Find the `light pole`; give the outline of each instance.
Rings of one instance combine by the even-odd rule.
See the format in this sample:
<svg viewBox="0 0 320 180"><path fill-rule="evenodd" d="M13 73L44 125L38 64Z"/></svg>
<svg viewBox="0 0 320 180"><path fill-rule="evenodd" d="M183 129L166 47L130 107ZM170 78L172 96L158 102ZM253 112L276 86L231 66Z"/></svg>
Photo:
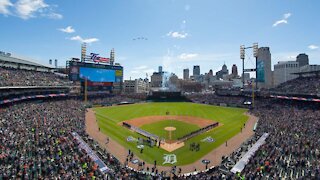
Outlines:
<svg viewBox="0 0 320 180"><path fill-rule="evenodd" d="M258 87L258 43L253 43L253 46L249 47L246 47L243 45L240 46L240 59L242 59L242 70L243 70L242 74L243 88L244 90L245 81L244 76L244 72L251 72L255 71L256 76L255 81L256 82L252 82L252 107L254 107L254 99L255 93L254 95L255 89L259 88ZM244 67L245 53L245 49L249 49L252 48L253 50L253 55L255 58L256 63L255 61L256 66L255 69L245 69ZM255 84L255 88L254 86Z"/></svg>
<svg viewBox="0 0 320 180"><path fill-rule="evenodd" d="M250 47L246 47L243 45L240 46L240 59L242 59L242 70L243 70L242 74L243 88L244 86L244 72L247 71L245 72L255 71L256 73L256 85L257 83L258 75L257 71L258 67L258 43L253 43L253 46ZM253 56L254 56L256 61L256 65L255 69L245 69L244 67L245 53L245 49L249 49L252 48L253 50Z"/></svg>
<svg viewBox="0 0 320 180"><path fill-rule="evenodd" d="M245 80L244 77L244 66L245 52L245 47L246 46L242 45L240 47L240 59L242 59L242 77L243 87L242 88L244 89Z"/></svg>
<svg viewBox="0 0 320 180"><path fill-rule="evenodd" d="M253 56L255 57L256 63L256 80L255 81L256 89L258 89L258 43L253 43L253 47L252 45L253 49Z"/></svg>

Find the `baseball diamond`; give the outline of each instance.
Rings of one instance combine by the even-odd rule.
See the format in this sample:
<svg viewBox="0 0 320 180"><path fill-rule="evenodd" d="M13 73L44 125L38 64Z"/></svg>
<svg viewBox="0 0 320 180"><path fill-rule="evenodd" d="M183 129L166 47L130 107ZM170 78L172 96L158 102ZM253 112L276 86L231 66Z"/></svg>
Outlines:
<svg viewBox="0 0 320 180"><path fill-rule="evenodd" d="M198 132L197 134L183 140L184 145L170 152L176 155L177 161L173 164L178 166L191 164L198 160L218 147L240 132L243 126L247 121L249 116L245 115L247 109L222 107L185 102L164 102L162 103L146 103L127 105L104 107L94 108L95 116L102 133L109 137L118 143L123 147L130 150L142 160L150 164L156 161L162 164L164 155L169 153L166 149L158 146L168 142L168 146L173 146L178 139L191 133ZM123 126L122 123L132 126L144 132L143 135L129 128ZM199 144L200 150L194 151L189 150L192 143ZM172 137L169 139L169 132L164 129L167 127L175 128L175 130L170 132ZM218 125L200 132L201 129L216 123ZM144 143L143 154L137 146L140 143ZM215 140L211 142L201 140L210 136ZM132 141L128 142L127 137L138 139L138 142ZM164 163L162 166L171 166L173 165ZM159 137L158 139L150 138L152 137ZM149 132L150 136L147 135Z"/></svg>

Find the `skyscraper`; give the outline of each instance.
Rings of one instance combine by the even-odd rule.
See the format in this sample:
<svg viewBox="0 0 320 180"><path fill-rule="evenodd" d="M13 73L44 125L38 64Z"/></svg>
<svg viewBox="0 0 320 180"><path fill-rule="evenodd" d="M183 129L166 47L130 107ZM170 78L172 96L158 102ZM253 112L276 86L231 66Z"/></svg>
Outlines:
<svg viewBox="0 0 320 180"><path fill-rule="evenodd" d="M271 55L269 47L261 47L258 49L258 53L257 72L257 76L258 86L259 88L263 87L264 88L268 88L272 87L272 81L271 62Z"/></svg>
<svg viewBox="0 0 320 180"><path fill-rule="evenodd" d="M296 57L296 61L298 62L300 67L302 67L306 65L309 65L309 62L308 55L304 54L306 53L302 53L300 54Z"/></svg>
<svg viewBox="0 0 320 180"><path fill-rule="evenodd" d="M162 73L162 66L159 66L158 68L158 72L161 73Z"/></svg>
<svg viewBox="0 0 320 180"><path fill-rule="evenodd" d="M218 79L222 79L224 75L228 75L229 72L227 66L224 64L222 67L222 69L220 71L216 72L216 78Z"/></svg>
<svg viewBox="0 0 320 180"><path fill-rule="evenodd" d="M232 74L233 78L237 77L238 76L238 72L236 64L233 64L232 69Z"/></svg>
<svg viewBox="0 0 320 180"><path fill-rule="evenodd" d="M200 66L199 65L195 65L193 68L193 76L200 76Z"/></svg>
<svg viewBox="0 0 320 180"><path fill-rule="evenodd" d="M189 78L189 69L187 68L188 69L183 69L183 78L184 80L188 80Z"/></svg>

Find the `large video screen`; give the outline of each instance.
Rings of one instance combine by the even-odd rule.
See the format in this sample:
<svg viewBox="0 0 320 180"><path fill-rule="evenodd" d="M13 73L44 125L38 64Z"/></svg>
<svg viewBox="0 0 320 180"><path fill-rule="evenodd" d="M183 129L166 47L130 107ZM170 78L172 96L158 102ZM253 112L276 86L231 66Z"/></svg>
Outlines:
<svg viewBox="0 0 320 180"><path fill-rule="evenodd" d="M80 71L79 75L81 79L83 79L87 78L89 81L94 82L115 82L115 70L106 69L96 68L80 67Z"/></svg>

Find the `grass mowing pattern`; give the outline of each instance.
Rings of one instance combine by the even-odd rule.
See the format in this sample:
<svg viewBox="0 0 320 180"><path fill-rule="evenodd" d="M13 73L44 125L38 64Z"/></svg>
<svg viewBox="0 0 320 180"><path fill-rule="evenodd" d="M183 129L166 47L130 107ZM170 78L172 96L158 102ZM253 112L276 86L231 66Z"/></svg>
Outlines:
<svg viewBox="0 0 320 180"><path fill-rule="evenodd" d="M177 140L177 138L181 137L193 131L200 129L200 127L194 124L186 123L180 121L172 120L163 120L165 121L161 121L150 124L146 124L140 127L140 128L158 136L167 139L165 140L169 140L169 132L163 129L166 127L175 127L176 129L176 130L172 132L172 140Z"/></svg>
<svg viewBox="0 0 320 180"><path fill-rule="evenodd" d="M199 117L212 120L223 124L223 126L217 127L210 131L194 137L185 142L185 146L171 153L176 154L178 162L174 165L184 165L192 163L197 160L201 160L200 158L222 144L229 139L238 133L239 133L241 128L248 118L243 113L247 111L247 109L222 107L200 104L179 102L181 103L148 103L131 105L94 108L98 122L98 124L102 132L106 134L128 149L131 149L134 153L136 155L147 162L153 164L154 160L156 160L158 165L162 165L163 159L163 154L168 154L168 152L160 148L155 147L151 148L146 146L142 154L140 154L136 142L127 142L126 139L128 136L132 136L136 138L142 136L130 131L126 128L118 125L118 123L133 118L156 115L165 115L168 110L171 115L187 115ZM201 150L197 152L189 150L189 145L193 142L200 143ZM210 136L215 139L214 143L201 142L205 137ZM170 166L172 164L164 164Z"/></svg>

